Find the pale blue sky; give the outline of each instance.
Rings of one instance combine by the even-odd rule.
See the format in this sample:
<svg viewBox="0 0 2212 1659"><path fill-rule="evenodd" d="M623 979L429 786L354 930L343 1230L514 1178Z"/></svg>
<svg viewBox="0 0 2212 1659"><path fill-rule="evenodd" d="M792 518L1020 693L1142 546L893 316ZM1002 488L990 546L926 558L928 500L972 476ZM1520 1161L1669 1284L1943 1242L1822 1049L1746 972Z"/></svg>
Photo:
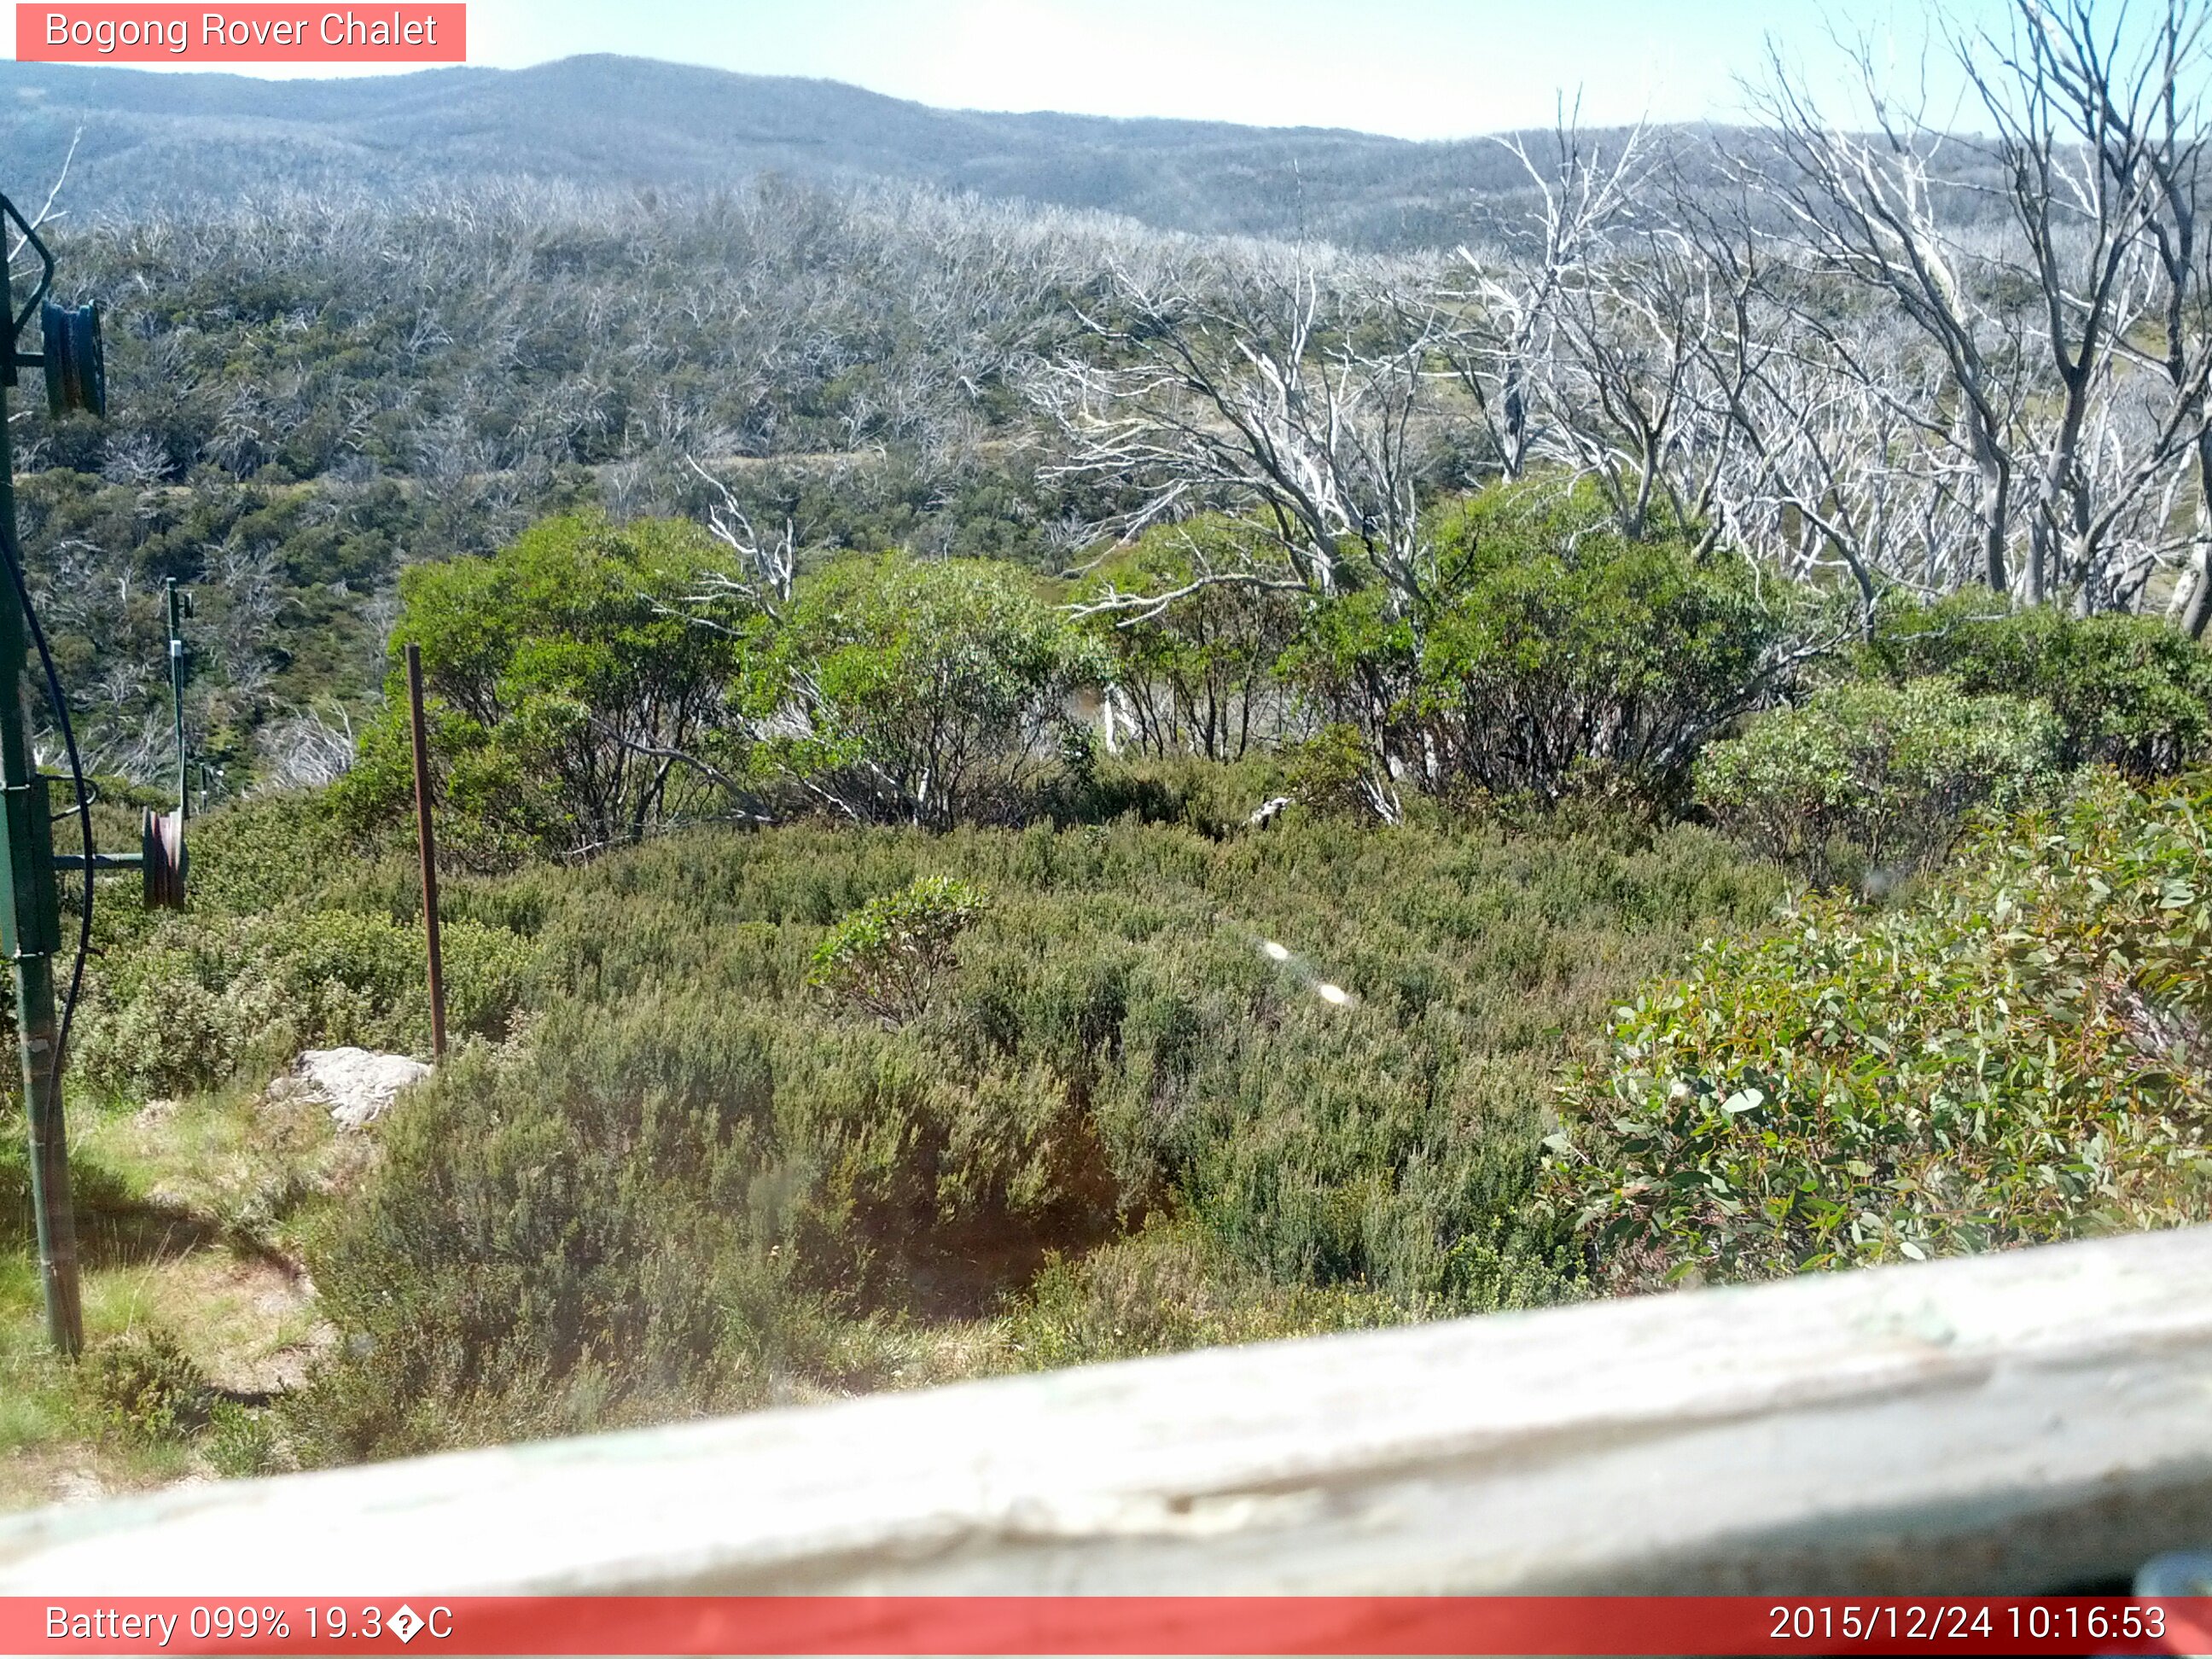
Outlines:
<svg viewBox="0 0 2212 1659"><path fill-rule="evenodd" d="M1741 106L1735 76L1757 69L1768 31L1817 71L1826 60L1828 28L1891 40L1901 70L1917 74L1931 9L1908 0L470 0L471 62L510 69L580 52L613 52L752 72L829 77L939 106L1344 126L1419 138L1461 136L1547 122L1559 94L1581 91L1586 122L1727 118ZM1960 0L1966 15L2002 15L2004 0Z"/></svg>

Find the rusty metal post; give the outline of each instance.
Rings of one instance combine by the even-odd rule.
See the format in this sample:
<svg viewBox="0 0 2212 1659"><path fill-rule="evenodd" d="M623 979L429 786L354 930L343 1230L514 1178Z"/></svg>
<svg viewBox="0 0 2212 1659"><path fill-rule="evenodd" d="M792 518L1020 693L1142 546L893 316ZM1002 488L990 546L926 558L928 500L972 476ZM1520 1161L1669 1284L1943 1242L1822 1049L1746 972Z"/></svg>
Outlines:
<svg viewBox="0 0 2212 1659"><path fill-rule="evenodd" d="M419 645L410 642L404 647L412 735L415 789L421 864L434 1059L442 1060L447 1048L441 951L423 686Z"/></svg>

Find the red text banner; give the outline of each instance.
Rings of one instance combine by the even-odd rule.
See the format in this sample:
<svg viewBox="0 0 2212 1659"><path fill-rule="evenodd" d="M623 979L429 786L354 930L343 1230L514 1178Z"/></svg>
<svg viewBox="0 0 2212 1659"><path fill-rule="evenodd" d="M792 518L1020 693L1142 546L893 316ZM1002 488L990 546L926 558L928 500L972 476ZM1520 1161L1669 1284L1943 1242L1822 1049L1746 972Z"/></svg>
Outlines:
<svg viewBox="0 0 2212 1659"><path fill-rule="evenodd" d="M846 1596L486 1598L413 1595L388 1597L0 1598L0 1651L9 1654L812 1655L1080 1656L1443 1655L2143 1654L2212 1652L2212 1600L2105 1598L1917 1598Z"/></svg>
<svg viewBox="0 0 2212 1659"><path fill-rule="evenodd" d="M19 61L135 63L454 63L466 61L465 4L356 5L260 3L224 5L21 3L15 5L15 55Z"/></svg>

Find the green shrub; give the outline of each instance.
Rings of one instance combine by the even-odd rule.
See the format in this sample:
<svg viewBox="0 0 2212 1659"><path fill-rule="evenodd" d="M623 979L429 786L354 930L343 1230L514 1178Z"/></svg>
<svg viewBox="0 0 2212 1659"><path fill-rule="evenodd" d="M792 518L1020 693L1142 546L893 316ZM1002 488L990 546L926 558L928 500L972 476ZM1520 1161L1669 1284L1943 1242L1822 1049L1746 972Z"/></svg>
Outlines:
<svg viewBox="0 0 2212 1659"><path fill-rule="evenodd" d="M213 1406L204 1442L204 1455L217 1475L228 1479L246 1479L274 1473L283 1467L283 1451L274 1417L268 1410L254 1410L233 1401L221 1400Z"/></svg>
<svg viewBox="0 0 2212 1659"><path fill-rule="evenodd" d="M215 1395L198 1367L165 1328L136 1328L96 1346L86 1356L81 1378L94 1416L107 1431L141 1443L158 1443L187 1438L205 1426L215 1404Z"/></svg>
<svg viewBox="0 0 2212 1659"><path fill-rule="evenodd" d="M1063 750L1071 694L1104 678L1104 664L1094 644L1032 594L1015 570L982 561L930 561L890 555L842 561L801 584L775 630L774 655L752 669L748 697L760 774L797 787L808 798L851 821L945 826L1018 817L1024 793Z"/></svg>
<svg viewBox="0 0 2212 1659"><path fill-rule="evenodd" d="M193 915L257 913L307 896L328 884L333 868L358 858L362 849L353 842L331 790L297 790L258 796L192 818L187 825L190 902Z"/></svg>
<svg viewBox="0 0 2212 1659"><path fill-rule="evenodd" d="M326 909L276 917L255 932L253 971L270 983L283 1020L293 1029L295 1047L349 1043L410 1052L424 1043L429 1019L422 938L419 924L400 924L386 916ZM533 958L527 943L504 929L454 918L441 927L449 1030L497 1040L520 1005Z"/></svg>
<svg viewBox="0 0 2212 1659"><path fill-rule="evenodd" d="M1287 785L1300 806L1316 812L1360 817L1378 814L1389 796L1387 778L1378 775L1372 752L1356 725L1335 720L1288 750L1285 755Z"/></svg>
<svg viewBox="0 0 2212 1659"><path fill-rule="evenodd" d="M1256 808L1291 787L1291 757L1279 750L1262 750L1234 764L1212 763L1188 756L1158 757L1138 756L1099 757L1087 775L1079 779L1072 771L1036 793L1036 821L1064 828L1104 825L1125 818L1141 823L1180 825L1217 841L1243 830Z"/></svg>
<svg viewBox="0 0 2212 1659"><path fill-rule="evenodd" d="M1927 867L1948 855L1969 811L1980 806L2014 809L2056 782L2061 744L2058 723L2039 704L2006 696L1967 696L1946 679L1922 679L1898 690L1877 684L1824 687L1800 705L1757 715L1741 737L1709 746L1695 768L1696 797L1729 832L1825 884L1871 872L1887 877Z"/></svg>
<svg viewBox="0 0 2212 1659"><path fill-rule="evenodd" d="M916 1316L977 1311L1054 1247L1095 1243L1115 1221L1094 1133L1054 1077L1018 1063L975 1069L929 1036L817 1021L696 993L635 1000L605 1014L570 1007L550 1013L526 1060L502 1068L484 1057L449 1065L429 1087L381 1121L382 1158L374 1185L313 1267L330 1316L361 1342L322 1381L311 1439L354 1452L433 1443L453 1426L449 1407L473 1397L509 1431L558 1429L579 1377L590 1378L606 1408L638 1401L729 1407L762 1403L788 1370L836 1377L830 1326L883 1308Z"/></svg>
<svg viewBox="0 0 2212 1659"><path fill-rule="evenodd" d="M1618 778L1644 796L1664 803L1676 796L1706 735L1772 689L1770 671L1793 629L1790 599L1731 554L1698 556L1680 541L1627 542L1568 508L1552 514L1502 507L1454 519L1439 557L1457 563L1450 604L1431 622L1420 657L1419 726L1443 777L1462 779L1496 796L1525 793L1553 800L1593 769Z"/></svg>
<svg viewBox="0 0 2212 1659"><path fill-rule="evenodd" d="M403 653L410 642L422 651L442 853L458 861L498 866L529 851L575 854L635 840L668 819L729 809L728 771L743 769L730 692L760 618L750 599L728 580L729 556L696 524L643 520L618 526L592 516L547 519L489 558L465 557L411 566L400 576L401 617L392 635L384 713L363 736L359 760L333 791L344 822L360 830L392 823L411 810L412 765Z"/></svg>
<svg viewBox="0 0 2212 1659"><path fill-rule="evenodd" d="M1969 696L2001 695L2039 700L2055 714L2061 728L2060 764L2069 769L2093 763L2110 763L2140 781L2165 776L2212 752L2212 654L2158 617L2115 614L2079 618L2051 605L2011 611L1985 593L1957 595L1934 604L1885 609L1876 638L1859 653L1862 672L1893 681L1935 674L1948 676Z"/></svg>
<svg viewBox="0 0 2212 1659"><path fill-rule="evenodd" d="M1054 1257L1070 1274L1127 1231L1163 1215L1198 1243L1133 1273L1146 1283L1210 1285L1190 1320L1160 1314L1139 1346L1518 1304L1563 1293L1557 1229L1525 1213L1540 1159L1540 1103L1571 1031L1593 1030L1617 996L1712 928L1769 915L1780 878L1705 831L1681 828L1635 848L1409 829L1386 837L1317 817L1225 841L1137 822L1059 830L789 829L674 837L577 869L501 880L535 892L540 1013L519 1049L465 1053L380 1122L380 1161L310 1260L327 1312L347 1338L286 1418L305 1457L377 1455L757 1403L795 1384L844 1389L884 1381L882 1332L929 1332L1014 1305ZM927 875L992 895L918 1018L890 1029L830 1008L808 982L832 929ZM1123 1319L1111 1260L1033 1304L1054 1352L1093 1352Z"/></svg>
<svg viewBox="0 0 2212 1659"><path fill-rule="evenodd" d="M1406 787L1443 794L1473 792L1549 805L1593 789L1663 809L1677 804L1700 745L1727 720L1775 692L1803 621L1804 602L1726 551L1698 555L1683 538L1626 541L1595 495L1547 484L1489 491L1439 511L1435 534L1438 573L1431 599L1421 607L1396 607L1371 590L1322 605L1284 659L1285 670L1325 718L1359 732L1377 763Z"/></svg>
<svg viewBox="0 0 2212 1659"><path fill-rule="evenodd" d="M1133 719L1132 747L1154 756L1186 752L1218 761L1235 761L1278 734L1285 711L1275 664L1300 631L1303 607L1300 598L1278 589L1234 582L1200 585L1202 578L1245 564L1258 528L1233 520L1206 515L1184 523L1152 527L1135 544L1091 571L1083 598L1102 606L1117 597L1181 593L1156 610L1101 609L1089 624L1111 661L1118 706Z"/></svg>
<svg viewBox="0 0 2212 1659"><path fill-rule="evenodd" d="M1425 1309L1358 1285L1280 1285L1224 1254L1218 1240L1188 1219L1161 1216L1133 1237L1108 1244L1077 1260L1053 1259L1011 1310L1007 1343L1020 1368L1036 1370L1271 1338L1387 1325L1420 1316Z"/></svg>
<svg viewBox="0 0 2212 1659"><path fill-rule="evenodd" d="M866 1011L891 1024L902 1024L921 1012L951 966L956 941L981 915L988 901L970 884L948 877L923 877L897 892L872 900L834 927L816 950L808 981L838 1000Z"/></svg>
<svg viewBox="0 0 2212 1659"><path fill-rule="evenodd" d="M76 1060L95 1085L123 1095L177 1095L222 1082L248 1060L274 1067L305 1048L348 1044L408 1053L427 1047L429 1021L421 933L386 915L283 906L260 915L162 916L102 963L75 1043ZM449 1030L495 1041L506 1034L524 1001L535 957L529 943L504 928L456 918L443 927Z"/></svg>
<svg viewBox="0 0 2212 1659"><path fill-rule="evenodd" d="M1568 1127L1553 1139L1549 1186L1562 1214L1573 1217L1606 1283L1636 1289L1690 1274L1737 1279L2040 1242L2081 1232L2206 1218L2212 1194L2203 1135L2212 1085L2212 780L2166 787L2144 799L2107 774L2063 806L2039 809L1982 835L1942 884L1905 907L1869 913L1838 897L1807 900L1771 939L1710 945L1686 979L1658 984L1618 1014L1611 1066L1590 1070L1568 1091Z"/></svg>

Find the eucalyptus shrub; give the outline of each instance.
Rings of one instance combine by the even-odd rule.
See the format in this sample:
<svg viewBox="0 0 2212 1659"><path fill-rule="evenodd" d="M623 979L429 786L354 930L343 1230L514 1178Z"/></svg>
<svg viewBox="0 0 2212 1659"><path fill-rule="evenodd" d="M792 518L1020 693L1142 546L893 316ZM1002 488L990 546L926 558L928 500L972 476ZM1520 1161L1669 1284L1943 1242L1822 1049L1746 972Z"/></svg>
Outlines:
<svg viewBox="0 0 2212 1659"><path fill-rule="evenodd" d="M1820 884L1864 874L1885 879L1927 867L1948 855L1972 808L2014 809L2056 782L2062 749L2060 724L2039 703L2007 696L1967 696L1947 679L1915 680L1902 687L1849 684L1823 688L1801 704L1757 715L1740 737L1708 746L1694 769L1696 798L1723 827L1769 856L1794 866Z"/></svg>
<svg viewBox="0 0 2212 1659"><path fill-rule="evenodd" d="M1786 616L1764 597L1747 566L1724 554L1700 562L1679 546L1623 543L1594 531L1570 545L1486 562L1449 610L1433 620L1423 645L1418 725L1441 770L1495 795L1526 794L1553 800L1595 772L1662 804L1676 797L1704 739L1729 717L1752 705L1771 687L1769 671L1789 632Z"/></svg>
<svg viewBox="0 0 2212 1659"><path fill-rule="evenodd" d="M1565 1127L1548 1140L1550 1199L1578 1228L1600 1282L1633 1290L1689 1277L1740 1279L2043 1242L2084 1232L2200 1220L2212 1214L2212 1164L2203 1142L2212 1085L2212 781L2203 775L2144 798L2106 774L2061 805L2040 807L1979 836L1944 883L1906 906L1870 912L1838 896L1807 898L1771 937L1708 944L1686 976L1653 987L1616 1017L1610 1063L1585 1070L1567 1091Z"/></svg>
<svg viewBox="0 0 2212 1659"><path fill-rule="evenodd" d="M1429 793L1524 799L1548 807L1574 795L1604 794L1665 810L1679 804L1699 747L1731 719L1784 690L1810 621L1808 596L1762 578L1746 560L1725 550L1701 550L1680 533L1633 542L1620 536L1598 496L1550 483L1489 490L1438 510L1432 532L1436 574L1419 604L1399 605L1375 589L1350 592L1318 607L1282 663L1284 671L1324 719L1358 733L1403 786Z"/></svg>
<svg viewBox="0 0 2212 1659"><path fill-rule="evenodd" d="M851 821L947 826L957 823L1020 818L1028 790L1069 754L1073 695L1104 679L1104 662L1094 642L1036 596L1018 570L987 561L925 560L894 554L841 561L800 584L773 631L771 647L748 665L746 696L757 776L796 788L815 804Z"/></svg>
<svg viewBox="0 0 2212 1659"><path fill-rule="evenodd" d="M644 520L618 526L593 515L546 519L493 555L412 566L400 576L401 616L392 635L384 710L363 736L359 760L333 790L343 819L356 830L387 826L411 811L413 774L403 653L412 642L422 659L441 851L450 860L496 866L534 853L580 854L637 840L672 818L730 811L728 781L744 750L730 696L760 617L731 575L729 556L696 524Z"/></svg>
<svg viewBox="0 0 2212 1659"><path fill-rule="evenodd" d="M842 1002L863 1009L895 1025L921 1013L951 967L956 942L981 915L988 901L977 889L955 878L921 877L901 890L870 901L831 929L814 951L808 981Z"/></svg>
<svg viewBox="0 0 2212 1659"><path fill-rule="evenodd" d="M1235 581L1204 582L1206 575L1244 567L1262 532L1255 525L1208 514L1184 523L1153 526L1132 546L1092 569L1082 597L1092 607L1089 624L1109 659L1119 705L1131 717L1133 748L1159 757L1184 751L1215 761L1234 761L1281 735L1289 710L1275 666L1302 627L1304 605L1297 597L1277 586ZM1115 599L1158 594L1178 595L1152 608L1116 608Z"/></svg>
<svg viewBox="0 0 2212 1659"><path fill-rule="evenodd" d="M1885 607L1875 638L1857 653L1861 672L1896 684L1929 675L1946 675L1969 695L1999 694L2040 701L2060 723L2060 763L2069 769L2092 763L2108 763L2142 781L2166 775L2212 753L2212 653L2159 617L2113 613L2079 618L2054 605L2015 609L1978 590L1927 605Z"/></svg>

